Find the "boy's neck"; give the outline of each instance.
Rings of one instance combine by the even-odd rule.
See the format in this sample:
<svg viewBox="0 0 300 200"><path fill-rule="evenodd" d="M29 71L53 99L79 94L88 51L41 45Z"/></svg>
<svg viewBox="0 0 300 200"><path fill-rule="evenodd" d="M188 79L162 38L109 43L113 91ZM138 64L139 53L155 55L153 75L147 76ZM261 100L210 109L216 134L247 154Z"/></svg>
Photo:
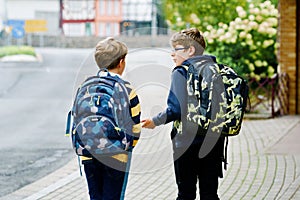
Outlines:
<svg viewBox="0 0 300 200"><path fill-rule="evenodd" d="M118 68L116 68L108 70L109 72L120 75L121 76L123 74L120 74Z"/></svg>

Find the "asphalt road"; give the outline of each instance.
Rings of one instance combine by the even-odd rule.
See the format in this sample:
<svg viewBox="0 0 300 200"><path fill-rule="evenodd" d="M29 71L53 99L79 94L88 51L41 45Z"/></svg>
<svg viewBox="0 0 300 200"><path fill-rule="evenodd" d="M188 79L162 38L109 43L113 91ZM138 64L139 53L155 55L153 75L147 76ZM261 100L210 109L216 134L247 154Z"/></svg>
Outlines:
<svg viewBox="0 0 300 200"><path fill-rule="evenodd" d="M92 49L68 49L40 48L36 50L42 57L44 61L40 64L35 64L13 63L4 65L0 63L0 134L1 138L0 149L1 154L0 171L0 196L3 196L52 172L65 164L72 159L75 155L71 147L70 139L64 136L66 119L66 115L72 104L72 98L76 88L87 75L96 73L97 68L93 60ZM126 60L127 64L124 77L132 83L136 89L141 101L142 109L142 117L149 117L155 114L164 108L170 81L170 75L173 64L168 51L164 49L144 48L130 50ZM157 140L156 136L152 134L149 140ZM159 137L170 137L167 135L162 135Z"/></svg>

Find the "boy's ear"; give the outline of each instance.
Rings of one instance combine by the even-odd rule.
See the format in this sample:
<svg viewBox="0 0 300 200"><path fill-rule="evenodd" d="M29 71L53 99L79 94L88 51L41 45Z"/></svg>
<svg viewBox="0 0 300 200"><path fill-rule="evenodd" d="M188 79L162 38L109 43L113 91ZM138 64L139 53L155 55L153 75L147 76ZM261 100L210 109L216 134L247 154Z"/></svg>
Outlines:
<svg viewBox="0 0 300 200"><path fill-rule="evenodd" d="M123 73L123 71L125 67L125 59L121 59L118 65L118 67Z"/></svg>
<svg viewBox="0 0 300 200"><path fill-rule="evenodd" d="M189 50L188 48L189 54L189 56L194 56L196 51L194 46L190 46Z"/></svg>
<svg viewBox="0 0 300 200"><path fill-rule="evenodd" d="M124 58L120 59L120 62L118 63L121 63L125 61L125 59Z"/></svg>

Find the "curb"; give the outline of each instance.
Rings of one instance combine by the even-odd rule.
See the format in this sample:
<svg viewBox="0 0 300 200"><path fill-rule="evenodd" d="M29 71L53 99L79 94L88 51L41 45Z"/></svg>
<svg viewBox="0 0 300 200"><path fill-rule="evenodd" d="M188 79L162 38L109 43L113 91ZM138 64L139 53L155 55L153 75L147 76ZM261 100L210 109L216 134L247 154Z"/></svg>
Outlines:
<svg viewBox="0 0 300 200"><path fill-rule="evenodd" d="M43 58L40 53L36 53L36 55L35 60L26 60L22 59L23 54L18 57L18 55L14 55L14 57L10 60L5 61L1 61L1 58L0 61L0 68L13 67L25 66L40 67L43 62Z"/></svg>
<svg viewBox="0 0 300 200"><path fill-rule="evenodd" d="M80 175L78 167L77 158L74 158L65 165L57 170L38 180L15 191L5 196L1 197L0 196L0 200L17 200L21 199L28 200L35 200L39 199L64 186L71 182L80 177Z"/></svg>

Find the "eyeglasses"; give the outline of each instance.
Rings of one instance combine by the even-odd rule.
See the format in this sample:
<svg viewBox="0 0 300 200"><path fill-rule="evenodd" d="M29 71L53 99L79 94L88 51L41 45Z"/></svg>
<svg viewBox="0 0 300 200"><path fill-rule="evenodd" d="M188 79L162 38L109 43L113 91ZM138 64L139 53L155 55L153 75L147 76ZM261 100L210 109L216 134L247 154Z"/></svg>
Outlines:
<svg viewBox="0 0 300 200"><path fill-rule="evenodd" d="M181 50L188 49L190 47L178 47L180 48L176 48L172 49L172 52L175 52Z"/></svg>

